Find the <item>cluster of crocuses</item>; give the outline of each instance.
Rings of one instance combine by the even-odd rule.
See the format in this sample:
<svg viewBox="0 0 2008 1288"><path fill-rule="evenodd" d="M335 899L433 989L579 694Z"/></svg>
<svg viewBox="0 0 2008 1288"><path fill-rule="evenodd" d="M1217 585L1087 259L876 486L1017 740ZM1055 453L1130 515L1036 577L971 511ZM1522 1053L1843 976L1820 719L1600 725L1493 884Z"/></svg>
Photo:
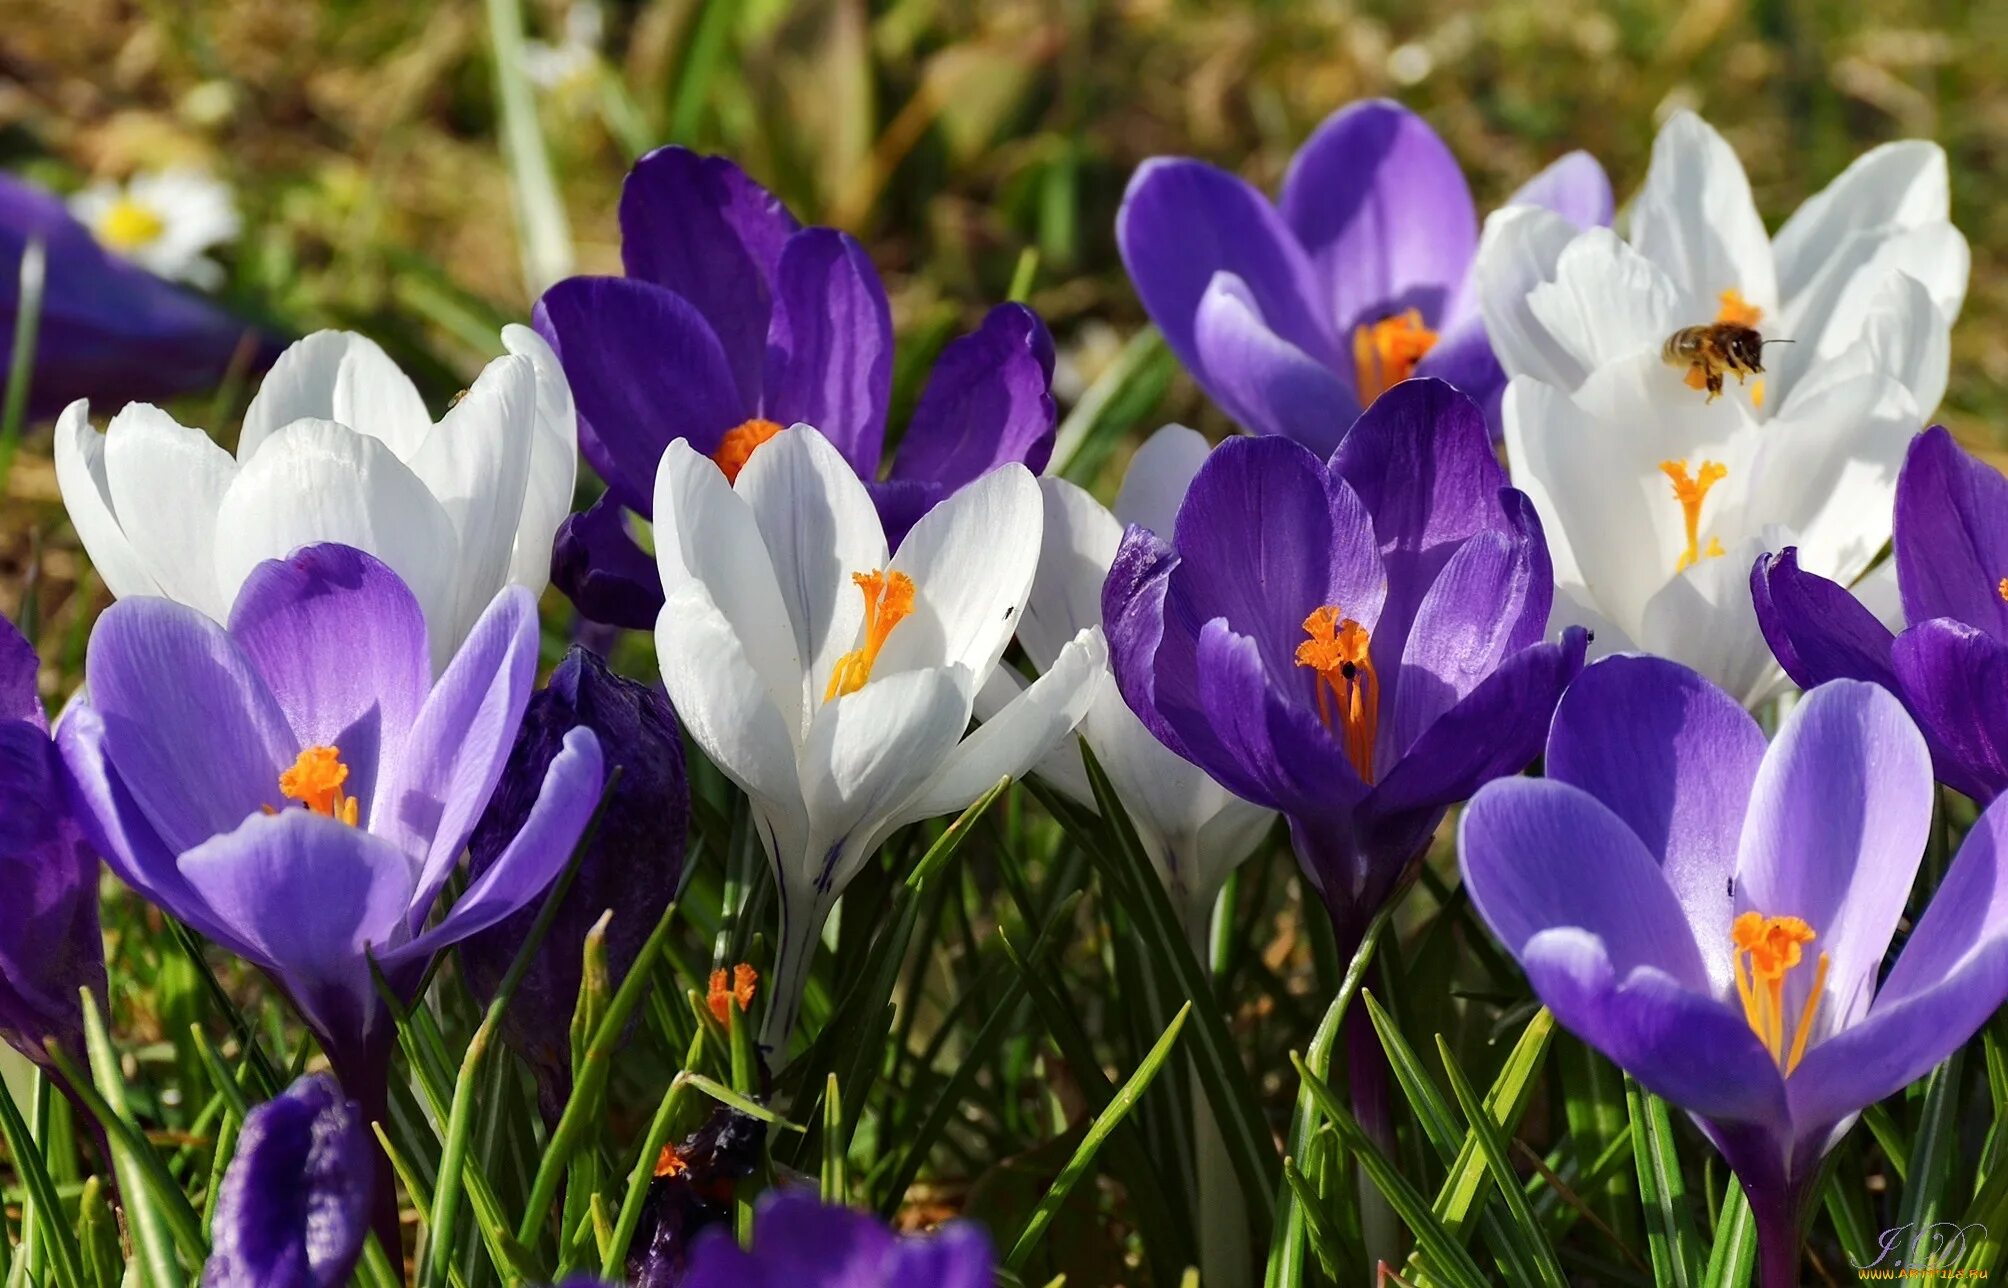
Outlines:
<svg viewBox="0 0 2008 1288"><path fill-rule="evenodd" d="M1668 122L1620 239L1603 170L1581 154L1559 160L1482 225L1448 148L1403 108L1371 102L1335 114L1298 154L1278 202L1205 163L1163 158L1136 173L1118 222L1123 261L1170 348L1246 435L1218 446L1171 426L1138 448L1113 511L1045 470L1054 443L1053 345L1032 311L1007 303L942 351L883 473L893 366L892 318L877 272L855 239L797 219L730 162L665 148L636 164L620 202L625 276L560 282L443 420L368 339L323 332L281 355L249 408L234 456L152 405L126 406L100 434L79 402L57 424L58 477L77 532L117 602L95 626L81 695L49 737L25 644L0 640L0 857L36 897L0 908L0 1022L24 1051L74 1039L77 987L102 989L91 850L139 894L269 974L317 1037L340 1084L311 1080L257 1112L218 1204L215 1283L337 1283L370 1221L395 1246L395 1190L361 1124L382 1115L393 1040L385 994L408 1003L446 948L490 990L619 766L622 771L559 923L564 943L617 903L616 970L679 885L687 807L679 727L747 798L778 896L762 1033L769 1060L785 1061L826 919L887 837L1030 772L1092 805L1077 737L1094 751L1189 925L1203 926L1224 878L1280 819L1344 950L1406 886L1453 806L1468 893L1559 1020L1702 1124L1751 1198L1768 1286L1797 1282L1797 1229L1819 1162L1863 1108L1930 1070L2008 997L2008 883L1986 811L1890 971L1882 971L1924 850L1937 780L1987 803L2008 779L2008 482L1932 429L1967 271L1939 150L1912 142L1876 148L1768 237L1735 154L1691 114ZM684 1283L806 1283L805 1249L864 1284L980 1283L989 1253L970 1231L913 1246L784 1194L763 1209L748 1252L721 1236L695 1248ZM550 579L598 624L654 630L663 694L576 650L540 693L535 595ZM555 1114L571 1071L549 1025L579 987L575 951L536 968L508 1030ZM1661 353L1672 332L1723 323L1791 340L1716 396ZM1795 683L1808 689L1769 744L1751 711ZM579 451L607 484L591 509L569 513Z"/></svg>

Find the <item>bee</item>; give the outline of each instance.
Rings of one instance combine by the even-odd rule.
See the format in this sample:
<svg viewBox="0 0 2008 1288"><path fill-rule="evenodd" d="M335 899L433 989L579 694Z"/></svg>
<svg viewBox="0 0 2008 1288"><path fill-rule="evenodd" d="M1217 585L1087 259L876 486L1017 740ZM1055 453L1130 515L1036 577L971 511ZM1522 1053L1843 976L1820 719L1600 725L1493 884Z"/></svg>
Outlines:
<svg viewBox="0 0 2008 1288"><path fill-rule="evenodd" d="M1669 366L1686 369L1686 384L1697 390L1706 389L1710 403L1723 392L1725 374L1734 373L1741 385L1748 376L1763 374L1762 355L1764 346L1771 343L1791 343L1786 340L1765 340L1755 328L1738 322L1718 321L1707 325L1685 327L1673 333L1662 345L1662 359Z"/></svg>

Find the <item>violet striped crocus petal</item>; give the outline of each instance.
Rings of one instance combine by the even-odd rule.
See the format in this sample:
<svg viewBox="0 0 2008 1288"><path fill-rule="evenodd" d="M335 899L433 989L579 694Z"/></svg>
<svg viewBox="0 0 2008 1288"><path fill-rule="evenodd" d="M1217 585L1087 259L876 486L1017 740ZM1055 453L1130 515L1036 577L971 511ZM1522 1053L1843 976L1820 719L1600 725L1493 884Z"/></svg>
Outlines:
<svg viewBox="0 0 2008 1288"><path fill-rule="evenodd" d="M1864 1019L1810 1049L1789 1083L1793 1114L1803 1130L1840 1120L1918 1080L1969 1039L2008 998L2008 805L1990 805L1967 836L1926 911L1918 921Z"/></svg>
<svg viewBox="0 0 2008 1288"><path fill-rule="evenodd" d="M1830 960L1816 1036L1859 1019L1873 994L1879 967L1903 910L1929 833L1934 795L1929 755L1922 738L1896 698L1879 685L1840 679L1813 689L1789 714L1757 772L1739 845L1734 909L1801 919L1817 934L1812 948ZM1786 979L1786 1014L1798 1014L1810 988L1811 972L1795 971Z"/></svg>
<svg viewBox="0 0 2008 1288"><path fill-rule="evenodd" d="M1058 413L1050 389L1054 358L1053 342L1038 314L1020 303L1006 303L992 308L977 329L946 344L937 358L894 456L889 476L893 481L926 480L954 489L1007 462L1020 462L1036 475L1047 467L1054 440Z"/></svg>
<svg viewBox="0 0 2008 1288"><path fill-rule="evenodd" d="M1468 272L1478 244L1478 217L1462 170L1444 142L1423 119L1393 101L1371 100L1351 104L1328 117L1298 151L1285 178L1279 203L1284 218L1312 260L1318 285L1318 304L1342 342L1353 330L1414 307L1431 326L1441 321Z"/></svg>
<svg viewBox="0 0 2008 1288"><path fill-rule="evenodd" d="M1793 682L1806 689L1832 679L1845 678L1872 681L1897 689L1891 657L1895 636L1855 596L1831 580L1805 571L1799 566L1797 547L1787 547L1778 553L1761 555L1751 569L1751 589L1759 624L1771 649Z"/></svg>
<svg viewBox="0 0 2008 1288"><path fill-rule="evenodd" d="M74 1051L81 1026L79 989L88 988L101 999L105 996L104 950L99 928L97 889L98 861L70 816L57 752L40 724L20 719L0 719L0 889L8 892L0 901L0 1038L30 1058L47 1063L42 1039L55 1035Z"/></svg>
<svg viewBox="0 0 2008 1288"><path fill-rule="evenodd" d="M1998 591L2008 572L2008 480L1995 468L1965 453L1944 427L1935 425L1911 441L1898 480L1894 515L1895 549L1900 592L1906 618L1912 624L1946 616L1982 629L1998 640L2008 641L2008 603Z"/></svg>
<svg viewBox="0 0 2008 1288"><path fill-rule="evenodd" d="M203 1288L335 1288L348 1282L369 1230L374 1165L369 1130L360 1106L346 1098L334 1079L322 1073L300 1078L283 1094L254 1108L243 1123L235 1153L221 1183L213 1219L211 1255L202 1275Z"/></svg>
<svg viewBox="0 0 2008 1288"><path fill-rule="evenodd" d="M540 299L533 313L533 326L558 355L578 410L580 444L588 460L626 507L648 517L652 512L654 475L669 442L686 437L701 454L712 455L726 432L758 414L758 402L744 397L734 382L724 349L710 321L684 297L642 280L576 276L557 283Z"/></svg>
<svg viewBox="0 0 2008 1288"><path fill-rule="evenodd" d="M273 693L299 747L334 746L349 772L343 791L359 800L364 826L374 806L376 787L401 754L402 745L431 687L430 649L425 618L414 595L389 567L370 555L343 545L323 544L303 548L284 560L267 560L252 571L232 607L228 631Z"/></svg>
<svg viewBox="0 0 2008 1288"><path fill-rule="evenodd" d="M1225 761L1201 765L1232 792L1256 803L1294 816L1346 812L1366 793L1366 784L1312 707L1278 691L1256 641L1234 631L1225 619L1215 617L1200 630L1195 652L1202 710L1226 755Z"/></svg>
<svg viewBox="0 0 2008 1288"><path fill-rule="evenodd" d="M924 479L864 480L866 490L877 513L889 549L896 550L909 532L933 507L952 493L953 488L946 484Z"/></svg>
<svg viewBox="0 0 2008 1288"><path fill-rule="evenodd" d="M802 422L815 428L837 447L859 476L871 479L878 471L891 388L894 340L889 305L877 272L864 248L853 237L830 228L809 228L790 238L781 256L774 286L774 306L767 336L762 415L783 426Z"/></svg>
<svg viewBox="0 0 2008 1288"><path fill-rule="evenodd" d="M823 1203L805 1190L777 1190L764 1197L755 1215L750 1249L740 1249L728 1229L717 1227L697 1239L681 1288L987 1288L994 1280L995 1263L988 1239L974 1223L957 1221L930 1235L899 1238L871 1215Z"/></svg>
<svg viewBox="0 0 2008 1288"><path fill-rule="evenodd" d="M1687 667L1652 656L1615 656L1586 667L1562 696L1549 731L1544 771L1549 778L1587 791L1625 823L1652 856L1692 930L1711 983L1725 988L1731 980L1730 927L1735 913L1731 882L1750 791L1768 746L1761 728L1737 701Z"/></svg>
<svg viewBox="0 0 2008 1288"><path fill-rule="evenodd" d="M1494 353L1482 319L1474 304L1463 316L1446 323L1436 343L1415 367L1412 380L1439 380L1454 387L1478 406L1486 420L1490 437L1496 441L1503 433L1501 410L1507 377Z"/></svg>
<svg viewBox="0 0 2008 1288"><path fill-rule="evenodd" d="M1169 544L1148 529L1132 525L1124 534L1103 585L1102 610L1113 675L1125 703L1160 743L1201 766L1224 757L1205 720L1200 701L1194 648L1197 641L1186 623L1167 621L1166 601L1171 575L1180 560ZM1194 746L1187 746L1181 730L1191 728L1199 735Z"/></svg>
<svg viewBox="0 0 2008 1288"><path fill-rule="evenodd" d="M1942 617L1915 625L1898 636L1892 650L1892 663L1904 701L1939 752L1940 764L1953 771L1943 774L1947 782L1984 803L2008 789L2008 686L2008 645L1981 629Z"/></svg>
<svg viewBox="0 0 2008 1288"><path fill-rule="evenodd" d="M771 304L784 245L800 226L782 203L730 161L671 146L652 151L636 162L624 182L619 215L626 275L674 291L707 320L716 335L742 405L757 406L765 363Z"/></svg>
<svg viewBox="0 0 2008 1288"><path fill-rule="evenodd" d="M584 617L599 624L633 630L651 630L665 601L655 557L640 547L629 529L626 508L613 492L606 493L585 510L567 516L555 534L551 580Z"/></svg>
<svg viewBox="0 0 2008 1288"><path fill-rule="evenodd" d="M33 646L10 621L0 616L0 720L27 722L46 731L46 722L38 688L39 660Z"/></svg>
<svg viewBox="0 0 2008 1288"><path fill-rule="evenodd" d="M102 613L89 642L86 669L91 704L103 722L104 750L126 786L170 851L185 851L235 827L247 816L288 804L279 791L279 775L294 762L299 750L281 707L245 652L221 627L194 608L161 599L139 598L118 602Z"/></svg>
<svg viewBox="0 0 2008 1288"><path fill-rule="evenodd" d="M1613 191L1607 174L1599 162L1587 151L1577 150L1568 153L1551 163L1513 193L1504 204L1539 206L1560 215L1580 228L1607 227L1612 224L1615 211Z"/></svg>
<svg viewBox="0 0 2008 1288"><path fill-rule="evenodd" d="M1193 327L1193 342L1202 383L1236 421L1251 433L1285 436L1324 456L1337 444L1359 407L1350 385L1271 328L1249 286L1231 273L1220 272L1209 283L1198 304Z"/></svg>

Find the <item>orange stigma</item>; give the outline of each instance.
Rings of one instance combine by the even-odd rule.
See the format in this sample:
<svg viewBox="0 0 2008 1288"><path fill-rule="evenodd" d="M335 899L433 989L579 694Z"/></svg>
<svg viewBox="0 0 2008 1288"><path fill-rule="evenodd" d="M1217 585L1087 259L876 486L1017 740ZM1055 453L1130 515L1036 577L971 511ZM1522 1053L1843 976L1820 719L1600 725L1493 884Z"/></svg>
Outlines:
<svg viewBox="0 0 2008 1288"><path fill-rule="evenodd" d="M750 1010L758 978L757 973L751 965L743 962L736 965L729 974L724 968L715 969L710 973L707 1001L710 1011L721 1025L729 1023L730 1006L735 1002L742 1013Z"/></svg>
<svg viewBox="0 0 2008 1288"><path fill-rule="evenodd" d="M1314 671L1319 716L1325 727L1342 740L1346 754L1364 782L1374 783L1373 758L1377 732L1379 686L1371 658L1369 632L1354 619L1341 617L1339 608L1329 605L1318 607L1302 623L1308 638L1296 647L1296 664Z"/></svg>
<svg viewBox="0 0 2008 1288"><path fill-rule="evenodd" d="M852 573L852 580L864 594L865 606L864 642L862 646L841 656L833 668L824 701L855 692L868 681L877 657L894 628L913 612L916 586L906 573L875 571Z"/></svg>
<svg viewBox="0 0 2008 1288"><path fill-rule="evenodd" d="M1377 322L1356 327L1353 336L1357 392L1362 405L1369 403L1395 384L1410 377L1419 363L1437 343L1438 333L1425 327L1418 309L1410 309Z"/></svg>
<svg viewBox="0 0 2008 1288"><path fill-rule="evenodd" d="M712 458L724 473L729 483L735 483L739 474L757 448L782 431L783 426L771 420L756 418L745 421L726 432Z"/></svg>
<svg viewBox="0 0 2008 1288"><path fill-rule="evenodd" d="M1997 584L1996 589L1999 596L2006 602L2008 602L2008 577L2003 577Z"/></svg>
<svg viewBox="0 0 2008 1288"><path fill-rule="evenodd" d="M1731 288L1721 292L1719 296L1720 306L1716 322L1751 327L1755 327L1762 319L1764 310L1746 302L1738 289Z"/></svg>
<svg viewBox="0 0 2008 1288"><path fill-rule="evenodd" d="M1830 957L1823 951L1817 958L1811 988L1795 1024L1788 1047L1785 1038L1784 978L1803 961L1803 946L1817 938L1813 929L1800 918L1788 916L1766 917L1752 910L1738 915L1731 929L1735 985L1747 1021L1783 1073L1791 1074L1802 1060L1822 996Z"/></svg>
<svg viewBox="0 0 2008 1288"><path fill-rule="evenodd" d="M336 818L352 827L358 823L359 804L356 798L344 795L341 789L350 773L348 767L342 763L338 749L330 746L315 746L302 751L292 766L280 774L279 783L282 794L305 805L312 812Z"/></svg>
<svg viewBox="0 0 2008 1288"><path fill-rule="evenodd" d="M1727 475L1727 468L1718 462L1703 460L1698 475L1690 476L1686 460L1663 460L1658 468L1671 481L1675 498L1682 508L1686 540L1685 548L1676 563L1675 573L1683 571L1701 558L1721 556L1724 552L1720 542L1711 536L1704 548L1699 541L1700 512L1704 501L1711 488Z"/></svg>

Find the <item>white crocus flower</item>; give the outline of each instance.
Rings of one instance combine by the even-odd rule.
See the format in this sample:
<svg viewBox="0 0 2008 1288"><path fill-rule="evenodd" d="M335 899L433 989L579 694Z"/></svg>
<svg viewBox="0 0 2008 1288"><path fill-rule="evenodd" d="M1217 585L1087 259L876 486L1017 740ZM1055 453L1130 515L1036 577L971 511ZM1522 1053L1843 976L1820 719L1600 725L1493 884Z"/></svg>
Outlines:
<svg viewBox="0 0 2008 1288"><path fill-rule="evenodd" d="M436 425L412 382L376 344L360 336L333 331L311 334L282 353L247 410L235 456L151 404L129 404L99 434L82 400L66 408L56 428L57 476L73 525L98 571L115 596L166 596L225 621L240 585L259 562L323 541L351 545L382 559L409 584L426 615L436 663L449 659L495 593L511 582L540 592L548 580L552 537L570 506L576 469L576 423L571 395L553 352L527 327L509 326L501 336L510 353L493 361Z"/></svg>
<svg viewBox="0 0 2008 1288"><path fill-rule="evenodd" d="M688 734L749 797L780 896L780 934L762 1040L782 1059L819 932L843 889L887 836L901 825L962 810L1006 775L1019 776L1069 735L1086 710L1106 665L1106 648L1097 630L1080 631L1042 678L965 738L976 694L998 664L1023 611L1039 556L1042 522L1039 486L1020 464L997 468L928 511L891 555L873 502L851 467L819 433L799 424L769 440L730 484L715 463L678 439L661 460L654 500L654 538L665 596L656 636L663 681Z"/></svg>
<svg viewBox="0 0 2008 1288"><path fill-rule="evenodd" d="M238 237L242 225L229 186L211 175L195 169L174 169L133 177L128 183L98 182L79 191L69 200L70 212L108 248L159 276L211 290L223 282L223 270L205 253Z"/></svg>
<svg viewBox="0 0 2008 1288"><path fill-rule="evenodd" d="M1105 665L1080 733L1104 769L1205 961L1202 941L1216 896L1228 875L1258 845L1276 815L1232 794L1157 740L1127 706ZM1103 583L1127 524L1169 534L1190 481L1208 455L1208 443L1198 432L1176 425L1161 428L1137 451L1127 471L1113 513L1077 485L1052 477L1041 479L1046 529L1033 588L1017 634L1028 658L1043 673L1053 667L1081 631L1100 627ZM1061 792L1092 809L1095 801L1078 748L1069 740L1038 766L1037 772ZM998 708L1024 686L1008 668L1000 668L978 699L980 713Z"/></svg>

